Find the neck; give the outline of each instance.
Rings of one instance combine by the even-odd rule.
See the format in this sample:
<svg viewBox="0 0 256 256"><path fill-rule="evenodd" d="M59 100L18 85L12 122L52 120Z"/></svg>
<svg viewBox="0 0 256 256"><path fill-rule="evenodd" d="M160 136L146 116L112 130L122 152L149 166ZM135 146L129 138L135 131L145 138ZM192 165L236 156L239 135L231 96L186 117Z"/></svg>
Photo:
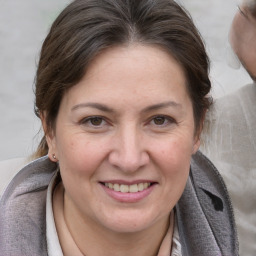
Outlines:
<svg viewBox="0 0 256 256"><path fill-rule="evenodd" d="M88 220L77 212L69 212L68 207L65 210L65 197L63 187L59 186L56 190L53 203L57 200L54 207L54 213L58 234L64 255L66 256L73 255L84 255L88 256L95 255L106 255L119 256L134 255L143 256L158 255L159 248L168 230L168 234L170 231L170 242L172 239L174 216L168 217L156 223L146 230L132 233L118 233L103 227L92 221ZM78 254L73 254L75 250Z"/></svg>

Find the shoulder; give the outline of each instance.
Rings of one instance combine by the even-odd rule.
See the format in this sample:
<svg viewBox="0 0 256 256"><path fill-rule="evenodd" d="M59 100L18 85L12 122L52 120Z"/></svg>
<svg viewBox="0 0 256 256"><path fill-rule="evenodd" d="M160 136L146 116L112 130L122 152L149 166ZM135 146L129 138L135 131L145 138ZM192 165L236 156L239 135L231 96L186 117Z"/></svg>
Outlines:
<svg viewBox="0 0 256 256"><path fill-rule="evenodd" d="M0 183L0 198L5 188L11 180L26 163L26 159L24 158L13 158L15 159L3 160L5 161L0 161L0 178L1 176Z"/></svg>
<svg viewBox="0 0 256 256"><path fill-rule="evenodd" d="M218 171L208 159L201 153L199 152L193 156L191 163L191 169L190 176L183 194L176 207L180 233L185 255L219 255L220 253L224 255L238 255L238 245L235 221L230 199L225 185ZM211 250L212 254L208 254Z"/></svg>
<svg viewBox="0 0 256 256"><path fill-rule="evenodd" d="M191 165L191 175L193 180L194 186L208 192L208 194L210 193L214 195L229 204L230 200L226 186L222 177L218 170L216 168L210 160L203 154L199 151L197 153L192 156Z"/></svg>
<svg viewBox="0 0 256 256"><path fill-rule="evenodd" d="M46 246L45 233L45 214L47 187L56 170L56 164L52 163L46 156L30 163L20 170L11 181L6 188L0 200L0 251L7 253L4 255L14 255L20 250L21 254L29 251L34 252L30 255L43 255L41 251L45 251Z"/></svg>
<svg viewBox="0 0 256 256"><path fill-rule="evenodd" d="M214 103L218 105L218 108L220 104L221 105L225 107L229 107L231 105L238 105L236 104L240 102L243 103L248 103L249 105L250 101L251 101L255 102L256 98L256 84L248 84L244 86L243 86L237 90L231 93L225 95L221 97L216 99ZM248 101L249 99L249 103Z"/></svg>
<svg viewBox="0 0 256 256"><path fill-rule="evenodd" d="M212 217L218 216L218 221L228 228L230 232L236 234L236 227L231 199L229 195L228 190L224 181L220 173L213 164L205 155L199 151L192 157L191 166L191 179L198 199L205 213Z"/></svg>
<svg viewBox="0 0 256 256"><path fill-rule="evenodd" d="M226 183L233 202L238 230L238 234L240 243L241 253L250 254L255 251L254 244L252 241L255 236L255 228L256 224L255 217L255 210L256 200L255 195L256 187L256 183L254 182L256 161L256 106L256 84L249 84L230 94L216 100L212 110L206 115L206 125L202 135L202 144L200 149L208 156L221 173ZM243 200L246 196L247 200Z"/></svg>
<svg viewBox="0 0 256 256"><path fill-rule="evenodd" d="M251 84L243 87L233 93L220 98L215 101L212 109L206 114L205 126L202 133L201 138L202 143L200 148L221 170L222 166L216 164L220 161L249 169L255 166L256 138L256 84Z"/></svg>
<svg viewBox="0 0 256 256"><path fill-rule="evenodd" d="M5 180L8 180L11 176L12 178L8 184L1 198L1 203L6 200L8 200L35 190L38 191L42 187L47 186L53 174L56 169L56 164L50 161L48 157L43 157L29 163L22 168L17 172L21 164L25 164L23 160L18 160L9 162L9 161L1 163L1 166L3 173L10 171Z"/></svg>
<svg viewBox="0 0 256 256"><path fill-rule="evenodd" d="M239 118L245 118L245 113L248 112L247 114L255 113L256 109L256 84L249 84L242 87L236 91L219 98L215 99L212 108L207 112L206 117L206 122L210 122L210 126L218 126L219 124L228 123L229 120L239 120ZM206 133L208 133L206 128Z"/></svg>

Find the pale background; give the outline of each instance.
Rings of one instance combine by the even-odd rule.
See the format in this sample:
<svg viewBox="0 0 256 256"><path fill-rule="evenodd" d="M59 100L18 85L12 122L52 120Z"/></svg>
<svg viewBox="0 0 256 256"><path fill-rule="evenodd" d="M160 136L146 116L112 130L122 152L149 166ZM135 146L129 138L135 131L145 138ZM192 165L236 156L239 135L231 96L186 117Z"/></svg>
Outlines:
<svg viewBox="0 0 256 256"><path fill-rule="evenodd" d="M70 2L69 0L0 0L0 161L11 158L28 156L36 147L38 140L37 133L39 129L39 123L33 112L33 82L41 44L48 30L50 25L62 8ZM243 85L250 82L250 79L243 69L238 70L234 70L228 67L225 58L228 33L232 18L236 10L237 0L179 0L188 9L206 42L207 50L212 62L211 77L214 87L212 93L214 97L219 97L234 90Z"/></svg>

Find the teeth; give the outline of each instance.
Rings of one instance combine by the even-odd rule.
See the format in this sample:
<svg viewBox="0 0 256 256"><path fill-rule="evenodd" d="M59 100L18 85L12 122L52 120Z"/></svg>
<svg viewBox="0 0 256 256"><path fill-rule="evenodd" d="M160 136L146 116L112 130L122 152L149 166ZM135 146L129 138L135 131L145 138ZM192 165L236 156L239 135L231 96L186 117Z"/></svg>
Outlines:
<svg viewBox="0 0 256 256"><path fill-rule="evenodd" d="M151 183L143 183L144 189L148 188L150 184Z"/></svg>
<svg viewBox="0 0 256 256"><path fill-rule="evenodd" d="M143 183L139 183L138 185L138 189L139 191L143 191L144 189L144 184ZM146 183L145 182L145 184L146 184Z"/></svg>
<svg viewBox="0 0 256 256"><path fill-rule="evenodd" d="M115 183L116 184L110 183L105 183L105 186L109 188L114 190L115 191L125 193L134 193L145 190L146 189L150 186L150 183L143 183L128 185L123 184L119 184Z"/></svg>
<svg viewBox="0 0 256 256"><path fill-rule="evenodd" d="M125 193L127 193L129 190L128 185L122 185L124 184L120 185L120 192Z"/></svg>
<svg viewBox="0 0 256 256"><path fill-rule="evenodd" d="M129 189L130 187L129 192L132 193L138 192L138 185L136 184L132 184L134 185L130 185L129 187Z"/></svg>
<svg viewBox="0 0 256 256"><path fill-rule="evenodd" d="M119 184L115 184L114 183L113 188L115 191L120 191L120 187Z"/></svg>

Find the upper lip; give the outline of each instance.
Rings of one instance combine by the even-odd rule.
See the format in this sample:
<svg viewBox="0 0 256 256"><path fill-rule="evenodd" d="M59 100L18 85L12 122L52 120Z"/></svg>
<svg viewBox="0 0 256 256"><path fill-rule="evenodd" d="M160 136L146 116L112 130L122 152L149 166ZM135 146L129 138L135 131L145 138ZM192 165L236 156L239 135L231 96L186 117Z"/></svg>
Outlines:
<svg viewBox="0 0 256 256"><path fill-rule="evenodd" d="M141 179L139 180L130 181L124 180L108 180L100 181L100 183L106 183L119 184L130 185L142 183L156 183L156 182L152 180Z"/></svg>

